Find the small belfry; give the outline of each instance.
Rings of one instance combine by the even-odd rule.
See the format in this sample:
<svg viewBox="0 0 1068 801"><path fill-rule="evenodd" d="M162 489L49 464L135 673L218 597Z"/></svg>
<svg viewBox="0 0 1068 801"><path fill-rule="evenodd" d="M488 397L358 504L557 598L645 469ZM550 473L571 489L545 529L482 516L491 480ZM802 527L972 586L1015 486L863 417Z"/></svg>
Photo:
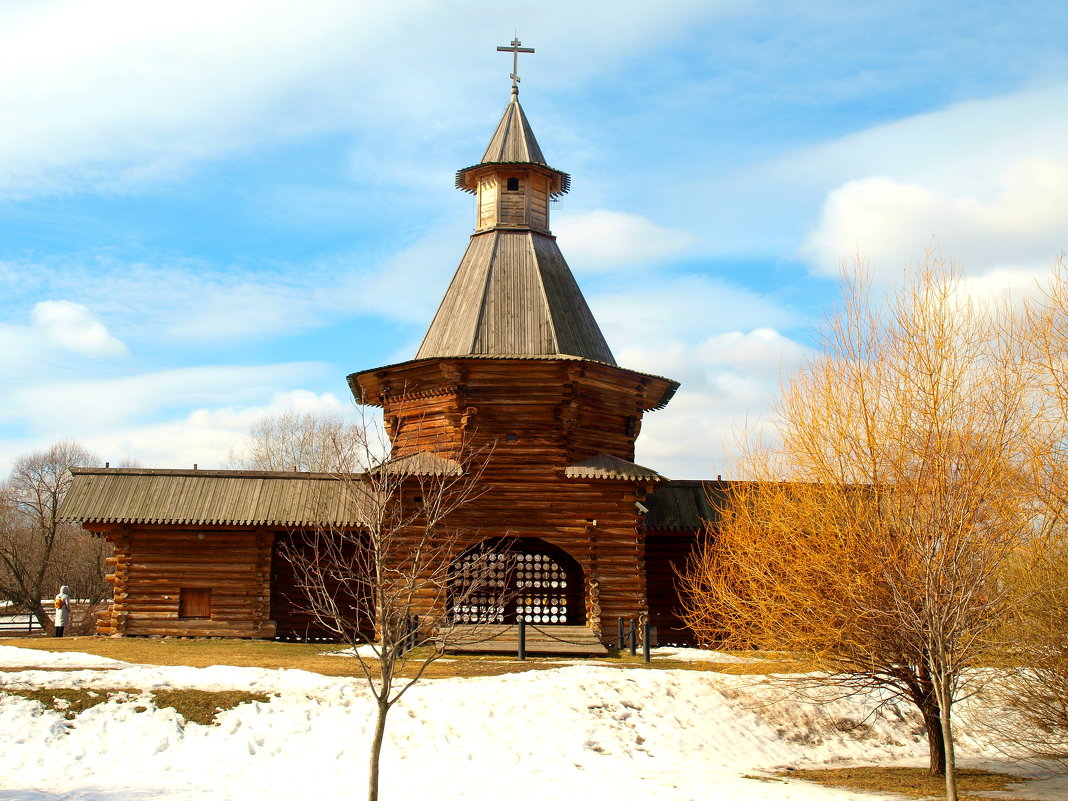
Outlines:
<svg viewBox="0 0 1068 801"><path fill-rule="evenodd" d="M512 52L514 56L512 78L511 99L480 162L457 172L456 187L476 194L478 215L477 232L495 229L526 229L549 233L549 201L569 191L570 181L568 174L548 166L518 100L518 53L534 53L535 49L520 47L521 43L516 37L509 47L498 47L497 51Z"/></svg>
<svg viewBox="0 0 1068 801"><path fill-rule="evenodd" d="M457 171L456 188L477 194L477 223L464 257L415 358L487 355L518 357L572 356L615 365L614 358L549 228L549 199L567 192L571 184L568 174L548 165L518 99L518 74L513 70L511 97L479 163ZM519 48L518 38L512 42L514 52L534 52L532 48Z"/></svg>

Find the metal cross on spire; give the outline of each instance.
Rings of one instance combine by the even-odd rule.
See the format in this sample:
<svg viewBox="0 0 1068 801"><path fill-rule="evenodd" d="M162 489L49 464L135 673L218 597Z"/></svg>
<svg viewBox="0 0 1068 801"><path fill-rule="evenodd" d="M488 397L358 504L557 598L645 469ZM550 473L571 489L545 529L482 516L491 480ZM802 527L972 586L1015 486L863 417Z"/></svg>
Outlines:
<svg viewBox="0 0 1068 801"><path fill-rule="evenodd" d="M534 48L529 48L521 47L521 41L516 37L511 42L510 46L499 46L495 49L500 52L513 52L513 70L510 76L513 82L512 85L513 92L518 92L518 84L520 80L518 73L518 53L535 53Z"/></svg>

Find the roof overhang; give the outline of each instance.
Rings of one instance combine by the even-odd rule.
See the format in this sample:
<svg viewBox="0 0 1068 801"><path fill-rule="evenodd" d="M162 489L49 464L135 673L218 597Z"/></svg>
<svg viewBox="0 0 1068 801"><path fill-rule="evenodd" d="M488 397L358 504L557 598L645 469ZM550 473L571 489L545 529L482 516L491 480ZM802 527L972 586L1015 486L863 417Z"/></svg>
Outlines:
<svg viewBox="0 0 1068 801"><path fill-rule="evenodd" d="M372 474L377 473L403 478L422 476L456 476L464 473L460 463L427 453L417 453L379 465L367 473L340 474L279 471L215 470L180 470L129 468L70 468L74 479L59 511L60 520L88 525L119 524L266 527L288 528L311 527L354 528L373 520L385 501L382 483L376 481Z"/></svg>
<svg viewBox="0 0 1068 801"><path fill-rule="evenodd" d="M481 176L510 168L523 169L533 169L550 177L553 182L549 191L550 197L558 197L569 192L571 183L571 176L567 173L547 165L528 162L484 162L461 169L456 172L455 184L456 188L469 193L476 193L478 184L478 180Z"/></svg>
<svg viewBox="0 0 1068 801"><path fill-rule="evenodd" d="M577 362L600 366L632 376L640 380L651 381L662 385L662 391L649 398L642 411L654 411L664 408L672 398L679 387L679 382L665 377L631 370L604 362L565 354L549 354L542 356L520 356L471 354L467 355L445 356L410 360L349 374L347 381L357 403L370 406L382 406L382 401L372 392L368 392L362 381L366 381L370 385L378 384L378 374L402 370L406 368L453 361L463 361L482 362L498 360L503 361L548 361Z"/></svg>
<svg viewBox="0 0 1068 801"><path fill-rule="evenodd" d="M565 477L572 479L585 479L654 482L658 482L666 480L663 476L651 469L617 457L601 453L576 463L569 465L565 468Z"/></svg>

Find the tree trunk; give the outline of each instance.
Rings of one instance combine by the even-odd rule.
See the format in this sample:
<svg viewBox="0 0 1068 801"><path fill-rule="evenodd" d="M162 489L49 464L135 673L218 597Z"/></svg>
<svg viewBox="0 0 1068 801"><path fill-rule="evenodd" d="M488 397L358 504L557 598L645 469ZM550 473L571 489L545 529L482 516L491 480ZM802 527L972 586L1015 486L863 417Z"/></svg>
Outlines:
<svg viewBox="0 0 1068 801"><path fill-rule="evenodd" d="M386 719L390 706L384 702L384 697L379 700L374 733L371 748L368 782L368 801L378 801L379 789L380 758L384 737Z"/></svg>
<svg viewBox="0 0 1068 801"><path fill-rule="evenodd" d="M937 701L932 692L917 703L924 721L929 749L929 776L946 776L946 754L942 718Z"/></svg>
<svg viewBox="0 0 1068 801"><path fill-rule="evenodd" d="M51 633L53 624L53 620L49 616L39 598L32 602L28 611L34 616L43 629L47 632Z"/></svg>
<svg viewBox="0 0 1068 801"><path fill-rule="evenodd" d="M944 745L945 779L947 801L958 801L956 781L955 752L952 729L951 710L948 688L940 683L940 705L943 711L941 717L941 728Z"/></svg>

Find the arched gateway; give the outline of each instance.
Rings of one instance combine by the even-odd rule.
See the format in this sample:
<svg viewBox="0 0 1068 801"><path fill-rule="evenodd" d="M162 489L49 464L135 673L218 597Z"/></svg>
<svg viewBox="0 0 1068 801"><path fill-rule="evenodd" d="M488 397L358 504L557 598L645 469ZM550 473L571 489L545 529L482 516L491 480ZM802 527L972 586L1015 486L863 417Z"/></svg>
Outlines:
<svg viewBox="0 0 1068 801"><path fill-rule="evenodd" d="M540 625L584 625L586 621L583 594L583 571L578 562L560 548L538 538L493 538L482 541L462 552L453 560L449 573L450 588L449 615L454 623L516 623L521 616L528 622Z"/></svg>

